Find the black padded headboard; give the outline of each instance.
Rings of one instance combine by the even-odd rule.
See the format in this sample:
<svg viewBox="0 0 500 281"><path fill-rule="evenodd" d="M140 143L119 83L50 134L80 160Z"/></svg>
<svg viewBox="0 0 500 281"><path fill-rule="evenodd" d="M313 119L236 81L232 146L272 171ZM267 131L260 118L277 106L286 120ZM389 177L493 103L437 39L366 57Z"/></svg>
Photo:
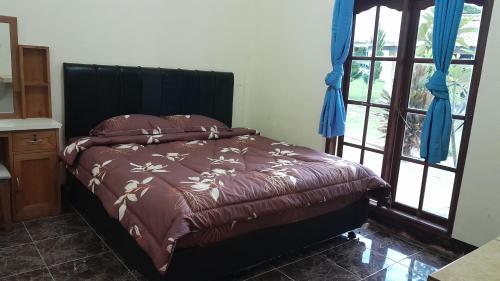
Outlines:
<svg viewBox="0 0 500 281"><path fill-rule="evenodd" d="M231 127L234 83L234 73L152 68L94 65L64 63L65 132L66 139L77 136L87 135L90 130L100 122L111 117L124 114L139 114L162 115L185 114L200 114L217 119Z"/></svg>

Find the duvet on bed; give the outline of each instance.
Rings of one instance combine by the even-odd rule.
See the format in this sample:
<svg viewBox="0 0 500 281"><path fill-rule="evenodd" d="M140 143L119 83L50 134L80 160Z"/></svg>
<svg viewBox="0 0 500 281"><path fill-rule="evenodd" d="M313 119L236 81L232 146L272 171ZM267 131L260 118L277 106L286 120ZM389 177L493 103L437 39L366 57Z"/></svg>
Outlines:
<svg viewBox="0 0 500 281"><path fill-rule="evenodd" d="M72 173L98 197L110 216L116 218L151 258L160 272L166 272L175 247L182 238L187 238L183 246L211 243L260 228L302 220L339 209L364 197L372 189L388 189L388 184L364 166L303 147L296 146L266 138L249 129L227 129L220 131L214 127L200 132L178 132L144 131L144 135L94 136L73 139L60 156Z"/></svg>

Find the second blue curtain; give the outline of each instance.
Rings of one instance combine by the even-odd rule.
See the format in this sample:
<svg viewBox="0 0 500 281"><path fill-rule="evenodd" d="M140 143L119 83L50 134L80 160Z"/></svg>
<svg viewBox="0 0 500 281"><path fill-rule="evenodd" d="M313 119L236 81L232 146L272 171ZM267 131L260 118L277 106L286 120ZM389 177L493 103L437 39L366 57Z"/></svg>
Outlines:
<svg viewBox="0 0 500 281"><path fill-rule="evenodd" d="M435 6L432 48L436 71L430 79L426 86L434 97L426 115L422 131L420 153L422 157L432 164L438 163L447 159L452 125L452 119L451 106L449 98L449 91L446 83L446 79L454 51L455 45L464 5L464 0L435 0Z"/></svg>

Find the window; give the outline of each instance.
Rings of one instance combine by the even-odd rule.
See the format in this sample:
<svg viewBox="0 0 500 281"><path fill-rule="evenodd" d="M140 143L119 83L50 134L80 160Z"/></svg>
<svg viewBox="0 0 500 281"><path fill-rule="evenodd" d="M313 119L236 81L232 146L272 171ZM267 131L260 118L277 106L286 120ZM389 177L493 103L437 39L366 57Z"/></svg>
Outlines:
<svg viewBox="0 0 500 281"><path fill-rule="evenodd" d="M453 117L453 127L448 160L436 165L431 165L421 159L419 153L421 129L426 111L433 97L424 86L435 69L432 57L432 35L434 11L433 0L404 1L381 0L377 1L357 0L351 52L345 66L344 93L347 110L347 122L345 136L338 139L337 155L361 163L378 173L392 185L392 208L421 220L425 220L441 226L451 233L466 154L487 34L492 4L489 0L466 1L448 79Z"/></svg>

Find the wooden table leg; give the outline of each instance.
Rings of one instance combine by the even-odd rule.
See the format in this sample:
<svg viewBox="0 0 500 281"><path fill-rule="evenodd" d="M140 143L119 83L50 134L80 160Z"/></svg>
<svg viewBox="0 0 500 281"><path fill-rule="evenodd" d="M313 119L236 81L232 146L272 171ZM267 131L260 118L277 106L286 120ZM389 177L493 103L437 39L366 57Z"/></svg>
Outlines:
<svg viewBox="0 0 500 281"><path fill-rule="evenodd" d="M5 230L8 231L12 229L11 203L11 198L10 185L9 180L0 180L0 190L1 204L3 221Z"/></svg>

